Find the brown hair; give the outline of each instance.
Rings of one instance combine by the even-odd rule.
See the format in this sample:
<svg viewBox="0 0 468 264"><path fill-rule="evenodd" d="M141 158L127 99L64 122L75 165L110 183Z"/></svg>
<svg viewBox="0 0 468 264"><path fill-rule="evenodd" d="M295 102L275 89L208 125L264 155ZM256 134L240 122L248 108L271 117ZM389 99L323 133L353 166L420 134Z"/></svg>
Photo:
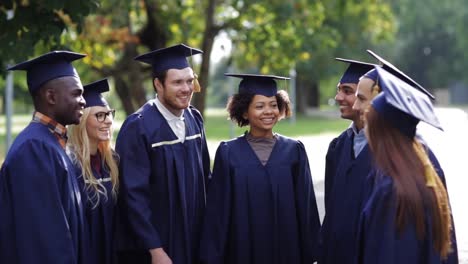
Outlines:
<svg viewBox="0 0 468 264"><path fill-rule="evenodd" d="M414 223L416 227L416 231L419 239L425 238L425 207L429 207L433 222L432 231L435 248L440 254L444 258L449 254L451 245L450 234L451 227L450 210L448 203L447 192L430 161L424 146L412 138L406 136L379 115L377 111L371 105L367 114L367 129L366 134L375 163L380 170L393 179L397 210L396 219L397 230L401 232L408 223ZM435 183L429 187L428 176Z"/></svg>
<svg viewBox="0 0 468 264"><path fill-rule="evenodd" d="M232 121L237 123L239 127L249 125L249 121L243 117L244 113L248 111L248 108L255 94L235 94L229 98L226 108L229 114L229 117ZM287 92L283 90L279 90L275 96L278 104L278 108L280 113L280 119L287 117L290 117L292 112L290 100Z"/></svg>

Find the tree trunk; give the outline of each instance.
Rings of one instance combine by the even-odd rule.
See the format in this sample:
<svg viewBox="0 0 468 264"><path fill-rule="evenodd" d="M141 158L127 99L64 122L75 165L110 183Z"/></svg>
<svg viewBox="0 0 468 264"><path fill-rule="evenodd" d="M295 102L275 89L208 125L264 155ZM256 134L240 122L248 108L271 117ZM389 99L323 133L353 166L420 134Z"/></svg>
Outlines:
<svg viewBox="0 0 468 264"><path fill-rule="evenodd" d="M215 28L214 23L214 12L215 8L216 0L209 0L207 9L205 13L206 18L205 21L205 30L203 36L203 41L202 45L203 55L202 62L200 70L199 78L199 82L201 87L201 91L195 94L192 103L204 116L204 109L205 111L207 90L209 83L209 78L210 58L215 36L216 36L219 30Z"/></svg>
<svg viewBox="0 0 468 264"><path fill-rule="evenodd" d="M319 87L318 82L314 80L310 80L303 74L298 73L296 83L297 94L296 109L297 112L302 114L306 113L307 109L313 107L319 107Z"/></svg>
<svg viewBox="0 0 468 264"><path fill-rule="evenodd" d="M112 74L115 80L116 89L125 111L127 115L132 113L146 102L146 92L143 83L144 75L141 74L141 65L132 59L137 55L136 43L126 43L125 46L123 56L118 62Z"/></svg>

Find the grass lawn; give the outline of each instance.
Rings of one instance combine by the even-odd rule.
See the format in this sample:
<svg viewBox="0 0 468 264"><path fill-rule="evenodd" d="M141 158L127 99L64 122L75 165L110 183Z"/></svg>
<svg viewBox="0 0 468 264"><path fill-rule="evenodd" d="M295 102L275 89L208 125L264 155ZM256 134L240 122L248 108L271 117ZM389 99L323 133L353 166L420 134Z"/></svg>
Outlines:
<svg viewBox="0 0 468 264"><path fill-rule="evenodd" d="M328 132L339 132L344 130L348 126L349 121L334 117L327 117L319 115L315 115L311 117L307 116L298 116L294 124L288 119L280 121L275 127L274 131L286 136L293 137L304 135L310 135ZM228 139L232 136L237 136L243 134L249 127L240 128L227 119L227 113L222 109L209 109L206 114L205 121L205 128L208 140L216 140L216 141ZM15 115L13 119L13 134L14 138L31 120L31 115L26 114L22 115ZM6 148L5 135L6 131L5 124L5 116L0 114L0 164L4 161ZM114 134L117 135L119 129L126 116L122 112L117 114L115 122L116 130Z"/></svg>

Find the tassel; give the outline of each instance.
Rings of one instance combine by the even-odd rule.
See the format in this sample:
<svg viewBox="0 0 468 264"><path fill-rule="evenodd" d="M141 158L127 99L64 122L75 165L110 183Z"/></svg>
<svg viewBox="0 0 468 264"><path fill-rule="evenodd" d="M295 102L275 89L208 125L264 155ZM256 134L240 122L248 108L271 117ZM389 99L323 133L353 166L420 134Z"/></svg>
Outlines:
<svg viewBox="0 0 468 264"><path fill-rule="evenodd" d="M426 186L432 188L436 187L436 178L437 176L432 164L424 151L422 147L415 142L414 144L414 148L416 152L417 155L422 162L424 167L424 174L426 182Z"/></svg>
<svg viewBox="0 0 468 264"><path fill-rule="evenodd" d="M420 143L414 142L413 146L416 153L420 160L423 162L425 178L426 182L426 186L432 189L435 196L436 201L437 209L441 218L440 223L439 229L441 233L441 244L437 242L435 246L441 255L443 259L446 259L447 257L452 251L451 235L452 225L451 211L448 200L448 195L446 189L436 172L430 160L425 151Z"/></svg>
<svg viewBox="0 0 468 264"><path fill-rule="evenodd" d="M194 74L194 92L199 92L201 91L201 87L198 80L198 76L195 72Z"/></svg>
<svg viewBox="0 0 468 264"><path fill-rule="evenodd" d="M376 97L381 91L381 89L379 85L377 84L375 84L372 88L371 92L372 94L372 98Z"/></svg>
<svg viewBox="0 0 468 264"><path fill-rule="evenodd" d="M432 188L436 187L436 179L434 173L434 169L433 169L431 164L425 164L424 166L424 170L426 181L426 186L428 187L432 187Z"/></svg>

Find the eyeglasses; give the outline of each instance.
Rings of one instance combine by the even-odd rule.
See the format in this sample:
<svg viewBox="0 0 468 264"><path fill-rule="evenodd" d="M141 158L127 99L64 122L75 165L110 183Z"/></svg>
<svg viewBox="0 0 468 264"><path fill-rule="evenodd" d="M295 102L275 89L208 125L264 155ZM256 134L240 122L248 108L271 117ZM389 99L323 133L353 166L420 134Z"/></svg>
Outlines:
<svg viewBox="0 0 468 264"><path fill-rule="evenodd" d="M105 121L108 116L112 121L115 115L115 109L112 109L110 110L106 112L101 112L95 113L95 116L98 122L102 122L101 123Z"/></svg>

